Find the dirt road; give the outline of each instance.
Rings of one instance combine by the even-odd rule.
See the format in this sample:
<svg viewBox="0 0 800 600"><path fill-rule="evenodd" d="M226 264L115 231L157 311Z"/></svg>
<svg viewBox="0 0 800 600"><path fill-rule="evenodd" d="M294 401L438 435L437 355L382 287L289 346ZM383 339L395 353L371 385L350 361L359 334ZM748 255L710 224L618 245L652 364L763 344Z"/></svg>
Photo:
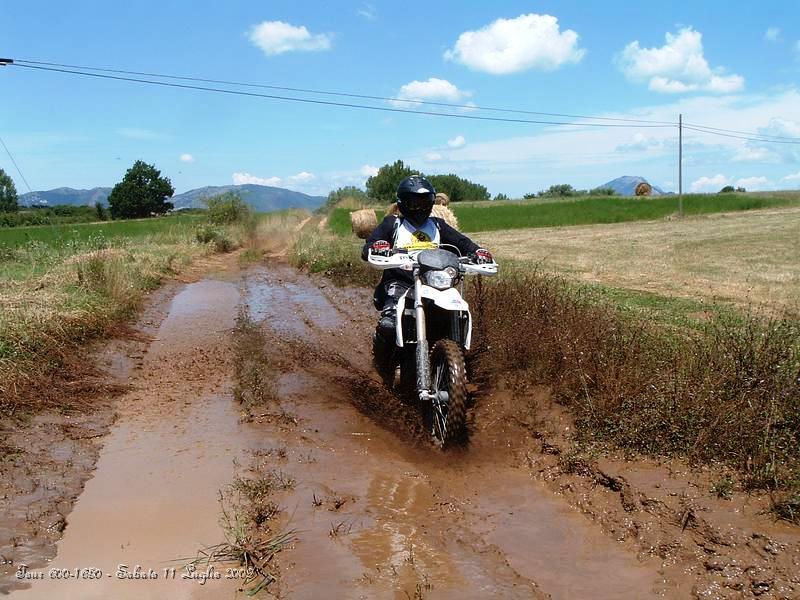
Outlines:
<svg viewBox="0 0 800 600"><path fill-rule="evenodd" d="M20 598L234 598L239 582L220 569L221 579L183 578L183 562L172 562L222 540L218 496L238 472L278 471L294 484L276 495L285 528L295 530L296 542L277 556L278 579L269 592L285 598L550 598L749 597L796 597L790 578L798 560L799 537L789 528L775 524L758 542L765 559L736 544L752 538L753 510L739 504L729 506L739 513L735 533L721 533L699 505L675 518L672 505L692 494L685 476L639 464L639 481L652 480L664 497L640 493L621 476L606 475L621 464L605 466L606 480L553 470L557 456L509 405L517 401L502 392L478 391L470 446L443 455L428 444L417 412L383 391L370 368L368 339L374 318L367 291L336 288L310 279L283 264L271 264L239 273L231 267L179 288L146 332L154 339L130 358L112 350L103 357L109 369L132 388L115 402L119 416L102 443L96 470L65 519L66 525L53 562L43 563L44 550L23 555L32 572L48 574L49 569L97 568L104 574L97 579L42 579L12 594ZM294 418L275 420L269 414L243 421L232 394L231 332L238 311L245 310L263 333L282 412ZM154 571L156 579L117 578L118 565ZM20 543L2 553L20 562ZM7 568L6 591L19 584ZM671 548L645 548L656 538ZM693 554L698 544L705 544L705 557ZM177 565L177 577L165 576ZM752 588L763 578L765 589Z"/></svg>

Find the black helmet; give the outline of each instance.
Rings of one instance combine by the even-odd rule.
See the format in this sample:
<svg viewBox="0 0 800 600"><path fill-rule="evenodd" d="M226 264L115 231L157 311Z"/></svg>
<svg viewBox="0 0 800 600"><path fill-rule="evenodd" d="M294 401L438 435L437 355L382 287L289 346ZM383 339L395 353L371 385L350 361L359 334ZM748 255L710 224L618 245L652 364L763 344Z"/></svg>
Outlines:
<svg viewBox="0 0 800 600"><path fill-rule="evenodd" d="M402 180L397 189L397 206L402 215L414 225L418 227L423 225L430 215L434 204L435 190L432 184L422 176L412 175Z"/></svg>

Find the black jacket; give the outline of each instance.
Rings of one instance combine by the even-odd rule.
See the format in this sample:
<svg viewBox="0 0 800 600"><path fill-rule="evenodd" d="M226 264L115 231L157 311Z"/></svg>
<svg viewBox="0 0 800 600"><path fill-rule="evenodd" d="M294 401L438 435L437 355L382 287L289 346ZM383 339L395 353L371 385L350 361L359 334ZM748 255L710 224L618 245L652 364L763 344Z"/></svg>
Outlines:
<svg viewBox="0 0 800 600"><path fill-rule="evenodd" d="M438 229L440 236L440 244L450 244L458 248L462 256L466 256L477 250L480 246L438 217L430 217ZM386 240L393 248L396 228L400 225L397 220L403 217L388 215L372 233L366 241L362 251L362 259L366 261L368 257L368 252L373 243L379 240ZM383 272L382 277L375 291L375 301L376 307L380 308L385 300L385 284L392 281L403 280L410 282L412 277L410 272L399 269L388 269Z"/></svg>
<svg viewBox="0 0 800 600"><path fill-rule="evenodd" d="M440 234L440 240L442 244L449 244L457 247L463 256L467 256L477 250L480 246L454 228L447 224L443 219L436 217L429 217L435 224ZM393 248L394 242L394 235L399 217L388 215L384 219L380 225L375 229L366 241L362 251L362 259L367 261L368 251L374 242L381 240L386 240Z"/></svg>

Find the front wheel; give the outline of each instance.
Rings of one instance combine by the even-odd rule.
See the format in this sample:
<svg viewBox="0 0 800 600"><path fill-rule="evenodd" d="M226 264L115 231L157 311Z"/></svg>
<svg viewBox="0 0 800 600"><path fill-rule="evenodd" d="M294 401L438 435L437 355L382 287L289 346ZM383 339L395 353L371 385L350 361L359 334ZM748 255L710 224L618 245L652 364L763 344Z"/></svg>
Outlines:
<svg viewBox="0 0 800 600"><path fill-rule="evenodd" d="M435 397L431 400L430 411L431 433L439 446L445 448L464 436L467 393L466 388L466 372L463 354L459 345L451 340L440 340L435 344L431 354L432 392Z"/></svg>

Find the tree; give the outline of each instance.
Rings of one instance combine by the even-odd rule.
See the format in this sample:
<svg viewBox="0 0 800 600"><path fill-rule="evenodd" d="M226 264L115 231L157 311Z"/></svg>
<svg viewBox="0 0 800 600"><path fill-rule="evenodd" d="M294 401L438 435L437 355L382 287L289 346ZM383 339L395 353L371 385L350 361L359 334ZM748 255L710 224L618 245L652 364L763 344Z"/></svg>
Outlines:
<svg viewBox="0 0 800 600"><path fill-rule="evenodd" d="M494 196L493 200L496 201L509 201L510 199L506 194L502 193L499 193Z"/></svg>
<svg viewBox="0 0 800 600"><path fill-rule="evenodd" d="M734 186L729 185L725 185L718 193L731 193L735 191L735 190Z"/></svg>
<svg viewBox="0 0 800 600"><path fill-rule="evenodd" d="M19 209L17 201L18 200L16 188L11 177L6 174L2 168L0 168L0 213L5 212L15 212Z"/></svg>
<svg viewBox="0 0 800 600"><path fill-rule="evenodd" d="M110 212L113 219L139 218L166 213L175 206L166 200L174 194L174 189L169 178L161 176L161 172L153 166L138 159L126 173L122 181L115 186L108 198Z"/></svg>
<svg viewBox="0 0 800 600"><path fill-rule="evenodd" d="M741 187L736 187L735 192L739 192L742 193L746 192L746 190L745 188L740 186Z"/></svg>
<svg viewBox="0 0 800 600"><path fill-rule="evenodd" d="M453 174L445 175L432 175L427 177L434 187L437 192L442 192L448 195L451 202L472 201L485 201L490 199L490 194L485 186L477 184Z"/></svg>
<svg viewBox="0 0 800 600"><path fill-rule="evenodd" d="M614 196L616 193L613 188L595 188L588 191L589 196Z"/></svg>
<svg viewBox="0 0 800 600"><path fill-rule="evenodd" d="M569 184L559 184L557 185L551 185L548 190L539 192L539 197L569 197L577 195L577 191Z"/></svg>
<svg viewBox="0 0 800 600"><path fill-rule="evenodd" d="M107 212L105 208L101 202L97 201L94 206L95 216L98 221L103 221L107 220Z"/></svg>
<svg viewBox="0 0 800 600"><path fill-rule="evenodd" d="M399 184L404 178L418 173L404 164L402 160L397 160L395 163L382 166L376 175L370 177L366 182L367 194L372 197L384 202L392 202L395 200L397 188Z"/></svg>

